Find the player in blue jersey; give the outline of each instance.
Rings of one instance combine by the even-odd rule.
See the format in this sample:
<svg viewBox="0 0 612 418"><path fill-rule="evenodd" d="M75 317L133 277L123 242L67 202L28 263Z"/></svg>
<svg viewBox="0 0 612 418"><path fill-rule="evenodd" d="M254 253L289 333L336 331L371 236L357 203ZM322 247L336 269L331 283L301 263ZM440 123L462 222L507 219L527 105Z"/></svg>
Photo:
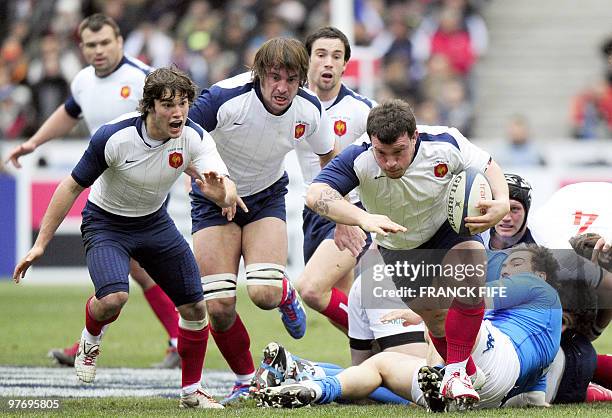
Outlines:
<svg viewBox="0 0 612 418"><path fill-rule="evenodd" d="M308 190L307 205L316 212L338 223L360 226L364 231L377 233L375 239L385 263L389 265L406 262L407 252L401 250L426 249L452 250L463 265L482 266L487 260L479 233L495 225L509 211L508 190L502 171L487 153L472 144L454 128L418 125L408 104L400 100L390 100L373 108L368 116L367 131L372 143L350 146L322 170ZM427 303L422 298L408 296L403 300L416 312L422 316L429 330L431 340L448 364L442 391L446 397L465 403L477 402L478 396L468 377L477 372L469 352L477 335L484 309L481 297L459 297L453 299L447 314L443 307L437 307ZM453 175L469 167L484 171L493 191L494 200L482 201L479 205L484 215L466 218L467 226L474 235L461 236L454 232L447 221L445 195ZM393 273L393 280L398 289L413 289L417 293L430 285L425 278L414 282ZM343 197L356 187L359 192L361 201L367 212L346 201ZM484 269L475 269L466 284L478 286L484 282Z"/></svg>
<svg viewBox="0 0 612 418"><path fill-rule="evenodd" d="M488 284L493 288L505 288L504 297L499 294L491 299L492 308L483 318L475 344L469 348L484 376L478 389L480 396L479 408L495 408L503 405L511 398L514 405L544 406L545 374L559 347L562 311L557 292L545 281L554 281L558 265L550 251L542 247L523 246L515 248L504 263L500 280ZM260 397L264 405L282 407L298 407L313 403L328 403L340 398L347 399L357 399L364 398L379 386L387 387L397 394L420 405L436 411L447 410L450 405L440 392L441 378L439 370L424 365L426 360L398 353L380 353L365 361L362 365L349 368L334 376L288 385L269 388L261 393ZM406 318L412 322L415 314L409 314ZM404 317L402 312L395 318Z"/></svg>
<svg viewBox="0 0 612 418"><path fill-rule="evenodd" d="M81 228L89 271L96 291L86 304L86 318L75 362L76 376L86 384L94 381L102 334L107 326L117 319L128 298L129 287L128 274L131 257L139 263L173 301L180 314L178 344L182 365L182 380L181 407L214 408L222 407L200 387L205 345L208 335L207 318L198 268L189 246L168 215L164 202L173 183L186 171L195 178L201 193L223 208L232 211L236 204L237 196L234 183L226 177L227 169L217 151L213 140L203 129L187 118L188 109L195 97L195 85L185 74L173 69L159 69L151 73L146 79L139 112L128 113L98 129L91 139L88 148L70 176L63 180L57 189L44 216L40 232L33 247L15 268L13 279L18 283L32 263L42 256L48 244L71 206L84 189L91 186Z"/></svg>
<svg viewBox="0 0 612 418"><path fill-rule="evenodd" d="M260 309L279 309L284 325L292 337L301 339L306 329L305 312L295 290L286 276L287 242L285 199L288 181L284 168L284 156L300 143L305 143L316 154L320 165L326 164L334 154L334 139L330 134L328 117L319 100L310 92L302 88L307 76L308 56L302 43L294 39L275 38L263 44L256 54L252 71L220 82L203 91L190 111L190 117L210 132L249 212L238 209L235 216L227 216L194 188L192 195L192 229L195 253L202 275L202 283L211 325L211 332L221 352L236 375L236 382L227 402L246 394L255 370L249 346L249 336L236 310L236 284L240 258L244 257L248 295Z"/></svg>
<svg viewBox="0 0 612 418"><path fill-rule="evenodd" d="M325 315L337 326L346 333L348 328L347 297L353 278L353 269L356 263L358 254L371 243L371 237L356 226L337 225L331 221L320 216L305 206L303 211L304 255L305 268L297 283L296 288L307 305ZM347 38L341 31L332 27L324 27L309 35L306 39L305 43L310 59L308 74L308 87L315 93L326 109L331 120L330 133L336 139L340 152L366 133L367 116L374 103L368 99L358 95L340 81L351 55L351 49ZM296 145L296 151L306 189L321 169L317 155L304 143ZM341 251L334 242L336 230L339 238L347 239L345 235L354 236L362 245L356 255L347 250ZM351 193L350 198L351 203L359 204L359 199L356 193Z"/></svg>
<svg viewBox="0 0 612 418"><path fill-rule="evenodd" d="M141 98L145 79L151 68L138 60L123 54L123 40L118 26L113 19L102 14L94 14L84 19L79 26L80 46L84 59L89 65L80 71L71 84L71 95L45 122L30 139L10 152L8 158L16 168L20 168L19 158L30 153L45 143L68 134L76 125L82 116L91 135L102 125L125 113L135 111ZM178 332L178 315L171 300L138 264L133 261L130 267L130 275L141 287L147 301L169 335L169 348L165 359L155 367L170 368L179 367L180 359L176 351ZM72 367L78 346L78 342L72 346L64 349L52 349L49 353L59 364Z"/></svg>

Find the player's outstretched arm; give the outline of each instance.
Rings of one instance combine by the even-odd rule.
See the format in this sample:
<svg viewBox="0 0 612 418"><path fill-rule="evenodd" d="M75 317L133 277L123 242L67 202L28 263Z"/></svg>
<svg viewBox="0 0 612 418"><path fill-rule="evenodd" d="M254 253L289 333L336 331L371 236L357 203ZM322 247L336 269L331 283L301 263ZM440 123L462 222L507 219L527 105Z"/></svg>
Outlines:
<svg viewBox="0 0 612 418"><path fill-rule="evenodd" d="M392 221L386 216L382 215L370 214L345 200L337 190L324 183L312 183L308 190L306 198L306 203L308 207L320 215L340 224L358 226L367 232L373 232L385 236L389 233L405 232L406 228Z"/></svg>
<svg viewBox="0 0 612 418"><path fill-rule="evenodd" d="M491 162L485 173L491 187L493 198L495 200L482 200L476 206L485 212L482 216L468 217L465 218L466 224L472 234L483 232L493 227L507 214L510 209L509 200L509 192L507 183L504 176L503 172L499 166L495 161Z"/></svg>
<svg viewBox="0 0 612 418"><path fill-rule="evenodd" d="M78 121L67 113L62 103L54 112L43 124L32 137L22 144L12 149L6 159L7 162L11 162L16 168L21 168L19 161L20 157L31 153L39 146L55 138L66 135L75 127Z"/></svg>
<svg viewBox="0 0 612 418"><path fill-rule="evenodd" d="M16 266L13 275L13 279L17 284L24 277L27 270L35 260L42 256L48 244L59 226L64 219L77 198L84 189L70 176L62 181L54 193L48 208L42 220L40 231L32 249L26 255Z"/></svg>

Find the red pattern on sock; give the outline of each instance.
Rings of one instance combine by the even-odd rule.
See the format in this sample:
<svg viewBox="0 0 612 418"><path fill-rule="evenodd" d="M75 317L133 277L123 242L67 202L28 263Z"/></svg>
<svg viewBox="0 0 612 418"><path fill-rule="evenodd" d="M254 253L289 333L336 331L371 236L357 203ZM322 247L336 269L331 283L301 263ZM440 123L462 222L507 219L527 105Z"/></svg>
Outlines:
<svg viewBox="0 0 612 418"><path fill-rule="evenodd" d="M466 360L470 355L481 326L482 320L484 313L484 301L477 305L469 305L453 300L448 312L445 324L445 329L447 345L447 364L457 363Z"/></svg>
<svg viewBox="0 0 612 418"><path fill-rule="evenodd" d="M601 354L597 356L597 363L593 379L593 383L594 382L608 389L612 389L612 355L606 354Z"/></svg>
<svg viewBox="0 0 612 418"><path fill-rule="evenodd" d="M166 330L170 338L177 338L179 333L178 328L178 322L179 318L178 313L175 308L174 304L171 300L161 288L160 286L154 284L154 286L143 292L146 299L159 320Z"/></svg>
<svg viewBox="0 0 612 418"><path fill-rule="evenodd" d="M336 288L332 288L330 301L328 305L321 313L327 317L332 321L340 326L348 331L348 314L346 310L345 310L348 305L348 298L346 294L340 290ZM344 305L345 309L341 308L340 304Z"/></svg>
<svg viewBox="0 0 612 418"><path fill-rule="evenodd" d="M178 328L178 345L177 349L181 359L182 387L184 387L200 382L203 368L205 355L209 333L209 327L208 325L201 330L196 331Z"/></svg>
<svg viewBox="0 0 612 418"><path fill-rule="evenodd" d="M596 384L590 383L587 389L587 393L585 402L589 403L594 402L612 402L612 391L602 386Z"/></svg>
<svg viewBox="0 0 612 418"><path fill-rule="evenodd" d="M86 303L86 328L89 333L94 336L100 335L104 326L113 322L118 318L119 314L116 315L106 320L100 321L93 318L90 311L90 305L91 301L95 296L91 296Z"/></svg>
<svg viewBox="0 0 612 418"><path fill-rule="evenodd" d="M223 332L217 332L211 326L211 333L221 353L234 373L240 375L253 374L255 370L253 360L250 351L250 339L247 331L238 314L237 313L235 323L227 330Z"/></svg>
<svg viewBox="0 0 612 418"><path fill-rule="evenodd" d="M284 277L282 283L282 294L279 306L283 304L286 300L288 295L288 280L290 280L286 277Z"/></svg>

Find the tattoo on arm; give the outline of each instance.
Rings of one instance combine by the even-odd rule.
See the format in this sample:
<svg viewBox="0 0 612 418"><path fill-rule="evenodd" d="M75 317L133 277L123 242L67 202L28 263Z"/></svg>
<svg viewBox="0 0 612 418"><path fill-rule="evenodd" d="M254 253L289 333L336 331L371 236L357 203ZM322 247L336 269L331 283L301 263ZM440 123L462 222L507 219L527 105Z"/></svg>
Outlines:
<svg viewBox="0 0 612 418"><path fill-rule="evenodd" d="M325 190L321 191L320 197L315 203L315 209L314 207L315 212L323 216L327 216L329 212L329 203L339 200L343 199L339 192L334 189L330 188L326 188Z"/></svg>

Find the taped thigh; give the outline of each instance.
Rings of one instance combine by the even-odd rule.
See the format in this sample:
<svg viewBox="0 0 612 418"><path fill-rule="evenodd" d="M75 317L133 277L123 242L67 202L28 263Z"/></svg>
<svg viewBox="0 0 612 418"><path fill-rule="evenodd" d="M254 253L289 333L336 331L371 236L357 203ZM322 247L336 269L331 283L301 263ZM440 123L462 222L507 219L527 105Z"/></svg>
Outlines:
<svg viewBox="0 0 612 418"><path fill-rule="evenodd" d="M234 273L221 273L219 274L208 275L201 277L201 283L205 301L214 299L236 297L237 277Z"/></svg>
<svg viewBox="0 0 612 418"><path fill-rule="evenodd" d="M270 263L255 263L245 266L246 271L247 286L258 285L280 287L282 288L285 275L285 267L281 265Z"/></svg>

